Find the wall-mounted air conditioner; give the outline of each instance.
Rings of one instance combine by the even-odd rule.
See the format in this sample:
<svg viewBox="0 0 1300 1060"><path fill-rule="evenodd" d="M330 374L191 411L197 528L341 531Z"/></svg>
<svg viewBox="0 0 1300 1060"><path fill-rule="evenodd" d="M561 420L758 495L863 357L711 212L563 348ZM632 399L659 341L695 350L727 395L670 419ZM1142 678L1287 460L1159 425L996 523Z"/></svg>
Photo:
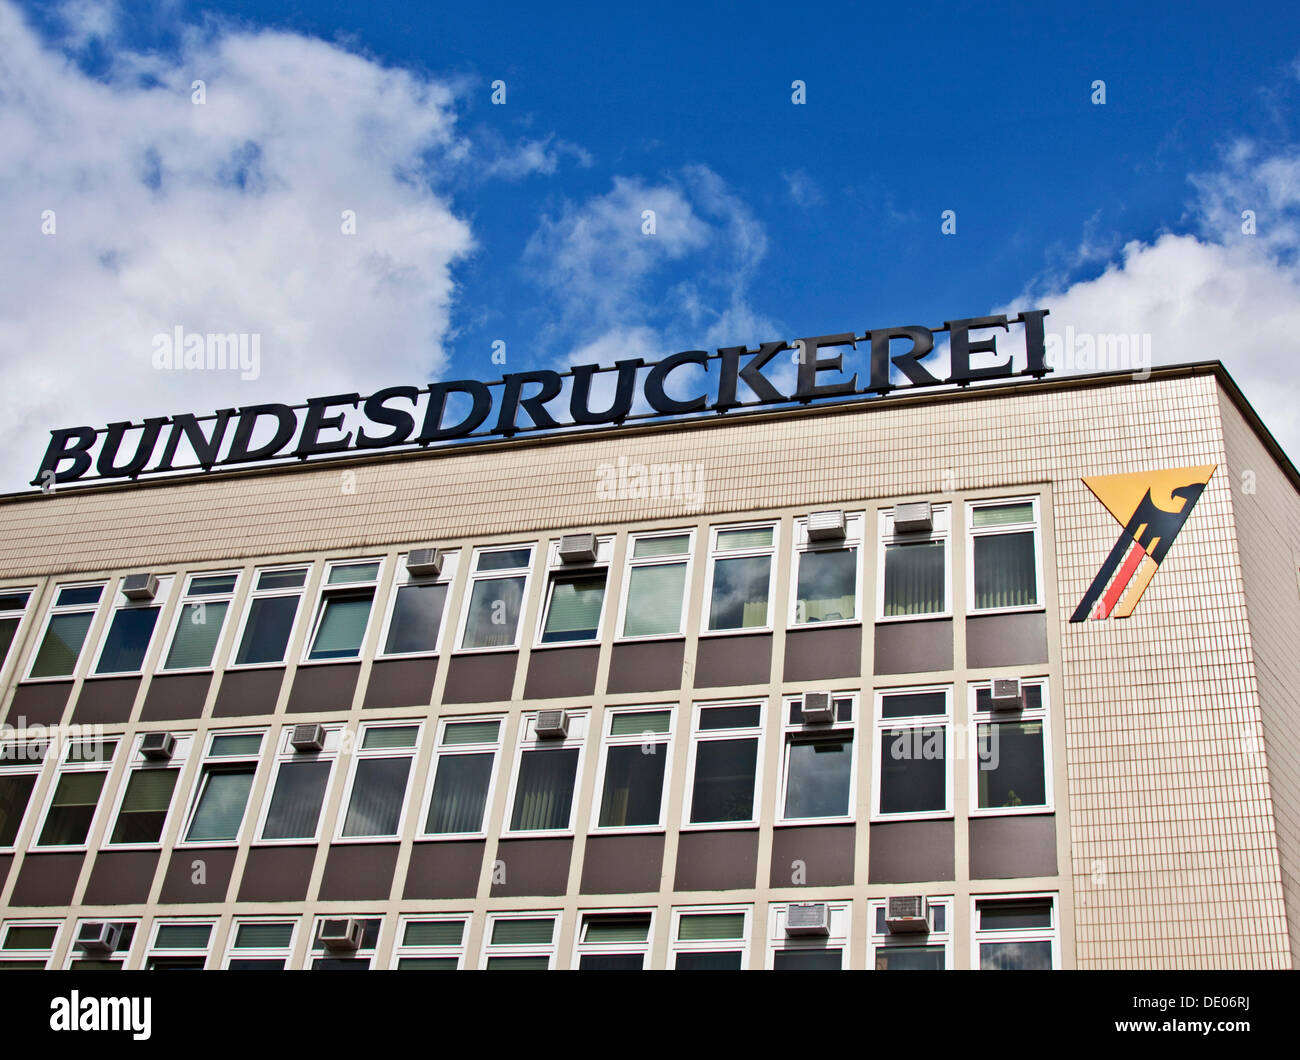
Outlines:
<svg viewBox="0 0 1300 1060"><path fill-rule="evenodd" d="M801 711L803 724L821 724L834 722L836 710L832 695L828 692L805 692L802 698Z"/></svg>
<svg viewBox="0 0 1300 1060"><path fill-rule="evenodd" d="M152 732L144 735L141 742L140 749L142 756L150 760L163 761L170 760L174 753L176 740L170 732Z"/></svg>
<svg viewBox="0 0 1300 1060"><path fill-rule="evenodd" d="M931 929L928 902L923 896L896 896L886 900L886 925L890 933L928 933Z"/></svg>
<svg viewBox="0 0 1300 1060"><path fill-rule="evenodd" d="M931 532L933 526L933 515L931 503L927 501L897 504L893 509L893 533Z"/></svg>
<svg viewBox="0 0 1300 1060"><path fill-rule="evenodd" d="M1018 710L1023 708L1023 691L1021 683L1018 679L996 679L991 682L989 703L992 710Z"/></svg>
<svg viewBox="0 0 1300 1060"><path fill-rule="evenodd" d="M436 548L413 549L407 556L406 567L412 577L437 577L441 573L443 562L442 551Z"/></svg>
<svg viewBox="0 0 1300 1060"><path fill-rule="evenodd" d="M323 919L318 936L318 943L329 951L354 951L360 948L363 932L363 926L360 920L353 918Z"/></svg>
<svg viewBox="0 0 1300 1060"><path fill-rule="evenodd" d="M807 519L807 536L810 541L844 540L847 531L845 513L841 510L829 510L810 513Z"/></svg>
<svg viewBox="0 0 1300 1060"><path fill-rule="evenodd" d="M560 562L565 564L590 563L597 559L598 545L595 533L581 533L563 536L560 541L558 555Z"/></svg>
<svg viewBox="0 0 1300 1060"><path fill-rule="evenodd" d="M561 710L548 710L538 712L535 724L535 734L540 739L564 739L568 733L569 719L567 713Z"/></svg>
<svg viewBox="0 0 1300 1060"><path fill-rule="evenodd" d="M790 936L828 936L830 929L830 912L827 903L795 903L787 907L785 922L785 933Z"/></svg>
<svg viewBox="0 0 1300 1060"><path fill-rule="evenodd" d="M318 723L295 724L290 735L290 743L297 752L319 752L323 750L326 737L324 726Z"/></svg>
<svg viewBox="0 0 1300 1060"><path fill-rule="evenodd" d="M121 935L121 925L105 922L85 922L78 928L74 946L85 953L108 954L117 949Z"/></svg>
<svg viewBox="0 0 1300 1060"><path fill-rule="evenodd" d="M157 576L151 573L138 573L125 576L121 585L121 592L129 600L142 602L153 600L156 596L159 585Z"/></svg>

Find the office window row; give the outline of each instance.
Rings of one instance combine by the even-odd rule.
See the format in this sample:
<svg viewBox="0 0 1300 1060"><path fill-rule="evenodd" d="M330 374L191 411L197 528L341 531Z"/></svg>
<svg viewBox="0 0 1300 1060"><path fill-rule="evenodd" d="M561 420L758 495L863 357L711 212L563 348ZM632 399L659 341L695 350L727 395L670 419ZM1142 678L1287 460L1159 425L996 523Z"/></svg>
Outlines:
<svg viewBox="0 0 1300 1060"><path fill-rule="evenodd" d="M490 970L548 970L558 967L562 913L554 911L488 912L478 953L468 953L470 913L399 915L383 961L378 958L383 916L323 914L307 921L310 933L304 967L315 970L453 970L474 967ZM770 904L764 932L757 938L752 904L674 907L668 913L668 970L740 970L750 967L751 946L761 944L766 970L838 970L850 967L853 901L807 902ZM294 966L302 918L287 916L232 917L223 947L216 949L217 918L156 918L145 932L137 919L75 921L62 966L72 970L117 970L129 966L153 970L283 970ZM971 966L985 970L1046 970L1061 967L1057 897L1051 894L977 896L970 901ZM865 901L867 967L881 971L954 969L954 899L916 895ZM659 910L628 908L580 911L568 967L594 972L649 969ZM64 924L56 920L12 920L0 925L0 971L50 968Z"/></svg>
<svg viewBox="0 0 1300 1060"><path fill-rule="evenodd" d="M589 744L598 754L590 831L655 831L666 827L678 705L608 707L594 732L591 710L545 710L524 714L509 754L504 753L505 716L449 717L436 722L393 720L363 724L356 733L338 724L309 723L281 726L269 751L270 774L262 804L250 813L249 803L271 736L264 730L211 731L198 748L191 733L150 732L133 737L77 738L59 746L44 741L0 745L0 849L14 847L46 762L53 773L32 839L33 848L84 848L102 807L110 822L103 843L110 848L161 844L172 812L185 814L178 841L184 844L238 843L250 826L255 843L318 842L331 785L343 784L342 807L332 839L338 842L400 837L413 804L420 814L416 835L442 838L483 836L497 778L509 784L504 834L571 834L576 827L577 786ZM870 724L860 724L857 694L824 692L782 698L774 731L781 744L777 823L851 822L854 818L861 741L871 747L872 821L952 816L955 761L967 757L971 816L1047 811L1053 807L1046 684L1042 678L969 686L966 720L956 721L952 686L879 690ZM708 829L757 824L760 815L767 701L697 702L690 711L682 827ZM417 784L416 763L425 726L435 733L427 782ZM183 771L197 753L187 805L178 798ZM119 755L127 759L108 799L110 774Z"/></svg>
<svg viewBox="0 0 1300 1060"><path fill-rule="evenodd" d="M461 550L422 549L399 555L391 585L377 607L384 559L325 560L310 606L305 606L313 563L256 568L236 614L241 571L227 570L186 574L133 574L120 579L110 597L107 581L59 583L23 675L32 682L75 677L85 656L88 677L141 673L155 637L163 638L156 669L160 673L202 672L215 667L228 624L235 626L226 664L234 668L284 665L300 622L308 625L299 662L306 664L359 658L372 625L379 623L379 657L431 655L442 647L448 597L460 562ZM604 629L614 537L578 534L544 542L473 548L451 646L458 651L489 651L520 646L524 608L539 553L546 584L534 642L535 647L598 642ZM878 512L876 619L885 622L952 615L952 505L898 505ZM1021 499L966 502L967 609L973 614L1038 608L1043 606L1039 500ZM794 520L787 624L792 627L862 620L862 561L866 514L829 510ZM701 559L706 594L701 633L771 630L781 523L770 521L709 528ZM685 529L630 534L616 622L616 637L638 639L683 636L697 532ZM32 597L32 589L0 589L0 662L4 661ZM180 594L164 631L159 622L172 594ZM101 609L109 612L93 645L89 636Z"/></svg>

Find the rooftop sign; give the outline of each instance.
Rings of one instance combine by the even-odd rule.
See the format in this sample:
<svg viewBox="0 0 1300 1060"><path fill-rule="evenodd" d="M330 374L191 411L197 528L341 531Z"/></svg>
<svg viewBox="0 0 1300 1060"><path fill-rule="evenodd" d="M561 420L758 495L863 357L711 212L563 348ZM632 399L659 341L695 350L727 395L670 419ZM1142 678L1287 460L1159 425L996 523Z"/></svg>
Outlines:
<svg viewBox="0 0 1300 1060"><path fill-rule="evenodd" d="M574 366L567 372L540 370L512 373L492 383L464 380L388 387L366 397L353 393L309 399L304 405L260 404L199 416L188 413L110 424L104 428L81 426L55 430L33 484L49 492L58 483L113 479L330 454L445 445L534 432L726 413L735 409L850 398L995 379L1046 374L1043 319L1048 310L1028 310L1013 318L997 316L949 321L940 329L910 326L761 343L757 348L735 347L677 352L655 363L631 358L606 369L594 364ZM797 369L793 393L784 393L763 371L788 352ZM924 362L934 353L935 333L948 333L949 366L946 378L936 378ZM693 365L703 391L683 397L668 394L673 375ZM1023 325L1023 357L997 347L998 333L1015 324ZM592 409L593 383L605 373L616 376L607 408ZM870 359L857 367L845 363L863 345ZM740 383L755 399L741 400ZM685 373L675 380L680 391Z"/></svg>

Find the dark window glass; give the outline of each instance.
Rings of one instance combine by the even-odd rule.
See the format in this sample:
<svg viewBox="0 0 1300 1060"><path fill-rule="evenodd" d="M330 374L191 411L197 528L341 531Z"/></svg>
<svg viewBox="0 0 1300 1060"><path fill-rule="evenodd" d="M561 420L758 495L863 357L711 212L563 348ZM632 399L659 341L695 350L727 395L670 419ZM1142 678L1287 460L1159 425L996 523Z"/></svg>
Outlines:
<svg viewBox="0 0 1300 1060"><path fill-rule="evenodd" d="M1013 930L1047 928L1051 927L1052 904L1050 900L1021 900L978 902L979 928L987 930Z"/></svg>
<svg viewBox="0 0 1300 1060"><path fill-rule="evenodd" d="M254 762L227 766L205 766L200 796L186 838L191 841L223 841L236 839L241 825L255 773Z"/></svg>
<svg viewBox="0 0 1300 1060"><path fill-rule="evenodd" d="M1046 792L1043 726L1041 721L1024 722L1002 722L978 725L978 804L980 808L992 808L1046 805Z"/></svg>
<svg viewBox="0 0 1300 1060"><path fill-rule="evenodd" d="M531 558L531 548L518 549L483 553L478 556L476 570L485 571L523 568L529 565Z"/></svg>
<svg viewBox="0 0 1300 1060"><path fill-rule="evenodd" d="M758 740L751 738L701 741L697 746L690 821L694 823L745 821L752 819Z"/></svg>
<svg viewBox="0 0 1300 1060"><path fill-rule="evenodd" d="M768 597L771 556L721 558L715 561L708 628L712 631L766 626L768 619Z"/></svg>
<svg viewBox="0 0 1300 1060"><path fill-rule="evenodd" d="M497 578L477 581L473 585L462 646L466 648L497 647L510 645L514 642L522 603L525 577Z"/></svg>
<svg viewBox="0 0 1300 1060"><path fill-rule="evenodd" d="M554 575L552 579L549 605L541 639L542 643L554 643L595 639L598 635L606 582L606 572L600 572L577 575Z"/></svg>
<svg viewBox="0 0 1300 1060"><path fill-rule="evenodd" d="M525 751L521 757L511 826L512 830L568 829L579 752L577 748L566 749Z"/></svg>
<svg viewBox="0 0 1300 1060"><path fill-rule="evenodd" d="M882 718L944 715L947 711L946 694L941 691L930 692L886 695L882 696Z"/></svg>
<svg viewBox="0 0 1300 1060"><path fill-rule="evenodd" d="M263 839L307 839L315 836L319 816L331 769L330 761L311 761L307 762L286 762L280 767L262 835Z"/></svg>
<svg viewBox="0 0 1300 1060"><path fill-rule="evenodd" d="M285 960L281 958L236 958L230 960L227 967L231 970L271 971L278 970L283 970L285 966Z"/></svg>
<svg viewBox="0 0 1300 1060"><path fill-rule="evenodd" d="M489 957L486 963L486 970L525 970L544 971L548 969L549 959L545 956L500 956L498 957Z"/></svg>
<svg viewBox="0 0 1300 1060"><path fill-rule="evenodd" d="M103 586L91 586L89 587L66 588L61 589L55 601L55 606L67 606L93 604L98 604L103 591Z"/></svg>
<svg viewBox="0 0 1300 1060"><path fill-rule="evenodd" d="M795 622L804 623L853 619L855 615L856 551L851 548L825 551L807 551L800 553Z"/></svg>
<svg viewBox="0 0 1300 1060"><path fill-rule="evenodd" d="M0 594L0 611L21 610L25 609L30 596L26 591L19 593L10 593Z"/></svg>
<svg viewBox="0 0 1300 1060"><path fill-rule="evenodd" d="M493 767L494 753L478 754L444 755L439 758L430 808L425 830L427 834L477 832L481 830L485 805Z"/></svg>
<svg viewBox="0 0 1300 1060"><path fill-rule="evenodd" d="M384 650L384 654L404 654L433 651L437 646L438 636L447 593L446 584L408 584L398 589Z"/></svg>
<svg viewBox="0 0 1300 1060"><path fill-rule="evenodd" d="M658 825L667 752L665 744L647 743L643 745L622 745L609 748L606 766L599 822L600 826L643 826Z"/></svg>
<svg viewBox="0 0 1300 1060"><path fill-rule="evenodd" d="M134 843L154 843L160 841L179 769L138 769L131 773L114 828L110 840L111 844Z"/></svg>
<svg viewBox="0 0 1300 1060"><path fill-rule="evenodd" d="M204 957L153 956L149 958L147 964L147 970L203 970L206 962Z"/></svg>
<svg viewBox="0 0 1300 1060"><path fill-rule="evenodd" d="M642 970L644 964L643 955L605 955L585 954L580 957L579 970L610 971L631 970L635 971Z"/></svg>
<svg viewBox="0 0 1300 1060"><path fill-rule="evenodd" d="M283 588L300 587L305 584L307 570L299 568L290 570L261 572L257 584L257 590L270 590Z"/></svg>
<svg viewBox="0 0 1300 1060"><path fill-rule="evenodd" d="M61 774L39 841L40 846L61 845L78 845L84 842L89 831L106 774L102 772L77 772Z"/></svg>
<svg viewBox="0 0 1300 1060"><path fill-rule="evenodd" d="M0 847L13 845L15 841L24 815L37 779L35 774L0 776Z"/></svg>
<svg viewBox="0 0 1300 1060"><path fill-rule="evenodd" d="M1037 604L1036 566L1033 531L976 536L973 540L974 609L1006 608Z"/></svg>
<svg viewBox="0 0 1300 1060"><path fill-rule="evenodd" d="M444 970L453 971L457 969L458 959L454 957L406 957L398 959L397 970Z"/></svg>
<svg viewBox="0 0 1300 1060"><path fill-rule="evenodd" d="M45 960L31 959L33 960L0 960L0 972L9 971L28 971L41 970L45 969Z"/></svg>
<svg viewBox="0 0 1300 1060"><path fill-rule="evenodd" d="M71 971L112 971L121 970L124 962L120 960L81 958L72 961L70 967Z"/></svg>
<svg viewBox="0 0 1300 1060"><path fill-rule="evenodd" d="M235 661L239 665L279 662L283 659L298 607L300 597L294 595L276 597L256 598L252 601L240 646Z"/></svg>
<svg viewBox="0 0 1300 1060"><path fill-rule="evenodd" d="M917 727L917 728L883 731L881 745L881 780L880 813L911 813L940 812L946 810L946 738L944 728Z"/></svg>
<svg viewBox="0 0 1300 1060"><path fill-rule="evenodd" d="M675 965L677 970L702 970L719 971L740 970L742 966L742 955L740 951L712 953L692 952L677 953Z"/></svg>
<svg viewBox="0 0 1300 1060"><path fill-rule="evenodd" d="M324 595L320 619L307 658L313 660L353 658L359 655L368 625L374 594L374 588L332 593Z"/></svg>
<svg viewBox="0 0 1300 1060"><path fill-rule="evenodd" d="M885 556L884 617L897 617L937 613L945 611L945 541L935 542L898 543L886 545Z"/></svg>
<svg viewBox="0 0 1300 1060"><path fill-rule="evenodd" d="M4 663L20 620L20 616L0 618L0 666Z"/></svg>
<svg viewBox="0 0 1300 1060"><path fill-rule="evenodd" d="M810 949L808 950L778 950L774 955L774 970L839 970L841 966L841 949L828 949L822 950Z"/></svg>
<svg viewBox="0 0 1300 1060"><path fill-rule="evenodd" d="M739 706L703 708L700 712L699 729L710 730L758 727L761 716L761 707L757 705L743 705Z"/></svg>
<svg viewBox="0 0 1300 1060"><path fill-rule="evenodd" d="M141 669L160 609L155 607L118 609L114 614L96 670L97 674L136 672Z"/></svg>
<svg viewBox="0 0 1300 1060"><path fill-rule="evenodd" d="M361 958L314 958L311 966L313 970L342 971L365 971L369 969L369 960Z"/></svg>
<svg viewBox="0 0 1300 1060"><path fill-rule="evenodd" d="M891 946L878 948L876 952L876 970L943 970L945 966L945 951L943 946Z"/></svg>
<svg viewBox="0 0 1300 1060"><path fill-rule="evenodd" d="M815 740L796 740L791 743L788 750L789 755L785 813L787 819L843 816L848 813L852 755L852 739L847 738Z"/></svg>
<svg viewBox="0 0 1300 1060"><path fill-rule="evenodd" d="M1051 959L1051 943L1047 941L1022 942L1018 941L980 943L980 966L982 970L1050 970L1052 966Z"/></svg>
<svg viewBox="0 0 1300 1060"><path fill-rule="evenodd" d="M407 757L394 758L367 758L358 761L349 804L341 835L348 837L385 836L396 835L405 795L411 760Z"/></svg>
<svg viewBox="0 0 1300 1060"><path fill-rule="evenodd" d="M31 677L38 678L69 676L74 673L81 650L94 616L93 612L55 615L51 618L31 670Z"/></svg>

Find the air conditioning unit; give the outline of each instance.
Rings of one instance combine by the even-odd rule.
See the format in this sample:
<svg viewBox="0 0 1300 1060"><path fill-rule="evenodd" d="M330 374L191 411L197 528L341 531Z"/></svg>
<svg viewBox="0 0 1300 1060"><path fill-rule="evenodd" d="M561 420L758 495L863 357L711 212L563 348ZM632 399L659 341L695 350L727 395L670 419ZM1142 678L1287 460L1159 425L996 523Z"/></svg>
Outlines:
<svg viewBox="0 0 1300 1060"><path fill-rule="evenodd" d="M1017 679L995 679L991 682L990 701L990 710L1018 710L1023 708L1023 696L1021 682Z"/></svg>
<svg viewBox="0 0 1300 1060"><path fill-rule="evenodd" d="M109 954L117 949L121 935L121 925L105 922L86 922L78 928L75 943L76 948L86 953Z"/></svg>
<svg viewBox="0 0 1300 1060"><path fill-rule="evenodd" d="M569 721L568 716L565 711L559 710L538 711L535 726L536 737L544 739L562 739L567 737Z"/></svg>
<svg viewBox="0 0 1300 1060"><path fill-rule="evenodd" d="M927 933L931 930L928 903L923 896L900 896L887 899L886 908L886 926L891 933Z"/></svg>
<svg viewBox="0 0 1300 1060"><path fill-rule="evenodd" d="M598 547L595 533L581 533L579 534L565 535L561 539L558 551L558 557L561 563L567 564L584 563L590 563L596 560Z"/></svg>
<svg viewBox="0 0 1300 1060"><path fill-rule="evenodd" d="M358 918L322 920L317 942L327 950L336 951L354 951L360 948L363 932L363 925Z"/></svg>
<svg viewBox="0 0 1300 1060"><path fill-rule="evenodd" d="M840 509L810 513L807 519L807 537L811 541L843 540L846 536L846 521L844 512Z"/></svg>
<svg viewBox="0 0 1300 1060"><path fill-rule="evenodd" d="M296 724L291 731L290 743L297 752L321 752L324 747L326 736L324 727L318 723Z"/></svg>
<svg viewBox="0 0 1300 1060"><path fill-rule="evenodd" d="M926 501L895 505L893 509L893 533L930 532L933 527L933 516L931 502Z"/></svg>
<svg viewBox="0 0 1300 1060"><path fill-rule="evenodd" d="M175 748L175 738L170 732L151 732L143 736L140 747L140 753L147 759L163 761L172 759Z"/></svg>
<svg viewBox="0 0 1300 1060"><path fill-rule="evenodd" d="M441 550L434 548L412 549L406 558L406 567L411 576L418 577L437 577L441 573L443 562Z"/></svg>
<svg viewBox="0 0 1300 1060"><path fill-rule="evenodd" d="M122 594L128 599L134 601L152 601L156 596L159 584L157 576L151 573L130 574L124 578L121 587Z"/></svg>
<svg viewBox="0 0 1300 1060"><path fill-rule="evenodd" d="M801 711L803 724L809 724L830 723L835 721L836 708L832 695L828 692L804 692L802 699Z"/></svg>
<svg viewBox="0 0 1300 1060"><path fill-rule="evenodd" d="M829 909L826 903L796 903L788 906L785 921L785 933L790 936L828 936L830 928L829 917Z"/></svg>

